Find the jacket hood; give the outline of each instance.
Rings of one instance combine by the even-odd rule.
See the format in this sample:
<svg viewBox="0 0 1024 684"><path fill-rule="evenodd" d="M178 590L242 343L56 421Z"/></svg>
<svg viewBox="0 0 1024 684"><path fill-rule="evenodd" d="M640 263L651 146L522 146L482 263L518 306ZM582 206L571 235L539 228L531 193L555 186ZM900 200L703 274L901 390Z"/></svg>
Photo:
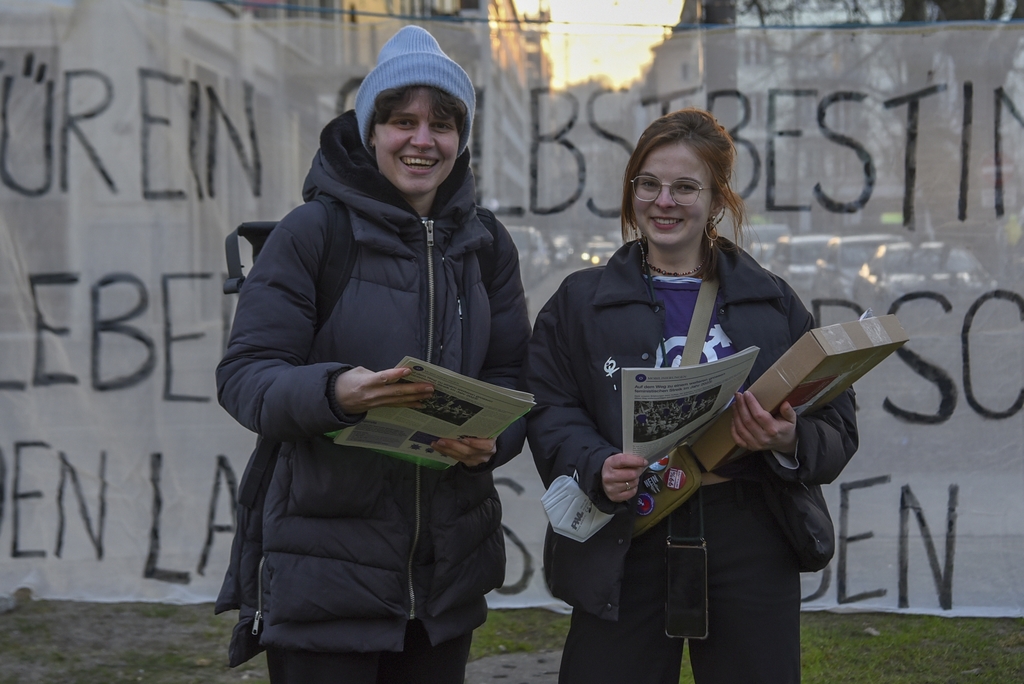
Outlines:
<svg viewBox="0 0 1024 684"><path fill-rule="evenodd" d="M314 158L303 188L303 198L309 202L319 191L337 198L361 214L382 218L386 222L402 225L412 219L418 224L420 217L390 181L379 171L375 159L362 145L354 111L350 110L331 121L321 132L320 148ZM451 218L457 223L462 223L474 209L475 197L475 183L469 168L469 150L458 157L450 174L439 187L429 217L434 219Z"/></svg>

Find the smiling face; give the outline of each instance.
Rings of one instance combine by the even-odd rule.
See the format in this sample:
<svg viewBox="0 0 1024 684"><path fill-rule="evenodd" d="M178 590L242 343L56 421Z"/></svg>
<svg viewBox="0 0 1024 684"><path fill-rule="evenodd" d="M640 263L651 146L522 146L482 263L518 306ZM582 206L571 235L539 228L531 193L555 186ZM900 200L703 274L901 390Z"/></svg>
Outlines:
<svg viewBox="0 0 1024 684"><path fill-rule="evenodd" d="M693 181L703 187L696 202L689 206L679 206L672 199L669 186L665 184L654 201L644 202L633 196L632 203L637 226L648 241L649 259L652 264L667 271L682 272L694 269L701 261L701 242L706 239L704 231L709 218L719 212L720 204L713 195L711 174L705 163L687 144L679 142L667 144L653 149L641 165L638 175L651 176L666 184L681 181Z"/></svg>
<svg viewBox="0 0 1024 684"><path fill-rule="evenodd" d="M393 109L385 122L375 124L370 140L374 149L379 170L399 191L409 204L422 216L429 214L437 189L453 169L458 154L459 136L455 119L451 117L440 117L431 112L431 97L425 88L414 88L406 101Z"/></svg>

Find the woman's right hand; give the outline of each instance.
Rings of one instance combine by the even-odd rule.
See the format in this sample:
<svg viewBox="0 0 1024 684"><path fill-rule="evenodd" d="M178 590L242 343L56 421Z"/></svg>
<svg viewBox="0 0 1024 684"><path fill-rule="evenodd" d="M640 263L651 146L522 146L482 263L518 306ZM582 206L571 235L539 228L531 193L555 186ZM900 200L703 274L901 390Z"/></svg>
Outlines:
<svg viewBox="0 0 1024 684"><path fill-rule="evenodd" d="M602 484L608 499L613 502L622 502L628 500L638 493L639 479L647 467L648 463L644 458L634 454L617 453L610 456L606 459L602 467Z"/></svg>
<svg viewBox="0 0 1024 684"><path fill-rule="evenodd" d="M420 383L398 382L413 371L409 368L400 367L375 372L359 366L339 374L335 382L334 390L336 399L344 412L350 415L361 414L372 408L385 407L423 408L421 402L433 395L434 387L428 383Z"/></svg>

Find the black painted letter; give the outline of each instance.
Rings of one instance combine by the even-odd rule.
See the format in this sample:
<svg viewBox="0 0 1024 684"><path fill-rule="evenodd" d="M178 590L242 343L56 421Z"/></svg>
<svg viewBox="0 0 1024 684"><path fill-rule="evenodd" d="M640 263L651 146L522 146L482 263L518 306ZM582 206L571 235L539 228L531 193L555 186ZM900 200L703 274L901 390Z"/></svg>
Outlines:
<svg viewBox="0 0 1024 684"><path fill-rule="evenodd" d="M180 401L209 402L211 397L176 394L172 392L173 362L171 350L175 342L202 338L206 333L190 333L177 336L173 335L169 284L171 280L182 279L209 279L213 275L209 273L185 273L183 274L164 274L161 281L163 306L164 324L165 361L163 398L167 401Z"/></svg>
<svg viewBox="0 0 1024 684"><path fill-rule="evenodd" d="M1024 389L1021 390L1013 404L1007 409L1002 411L990 409L981 405L974 396L971 375L970 340L971 327L977 313L986 302L995 299L999 299L1012 302L1017 305L1021 321L1024 321L1024 298L1013 292L1005 290L996 290L985 294L972 304L965 316L961 333L963 368L963 383L966 401L976 413L984 418L991 419L1003 419L1011 417L1020 411L1024 404Z"/></svg>
<svg viewBox="0 0 1024 684"><path fill-rule="evenodd" d="M778 96L803 97L812 97L817 95L817 91L812 89L769 89L768 117L766 134L767 138L766 164L767 168L766 191L766 211L810 211L810 205L777 205L775 196L776 182L776 162L775 137L802 137L802 130L796 129L776 131L776 105Z"/></svg>
<svg viewBox="0 0 1024 684"><path fill-rule="evenodd" d="M60 139L61 169L60 187L62 191L68 191L69 143L69 133L73 132L83 147L90 161L100 174L112 193L117 193L116 185L103 164L98 154L79 126L79 122L93 118L106 111L113 99L113 85L109 77L98 71L87 69L83 70L70 70L65 73L63 120ZM73 79L85 76L95 78L104 88L104 95L101 102L91 109L75 114L70 113L70 105Z"/></svg>
<svg viewBox="0 0 1024 684"><path fill-rule="evenodd" d="M171 85L178 85L183 82L183 78L150 69L140 68L138 72L139 77L141 120L141 176L142 194L144 199L183 199L187 196L183 190L173 189L153 190L150 186L150 166L151 160L149 146L151 127L155 125L161 125L170 126L171 120L165 117L151 114L150 107L147 81L151 79L159 79Z"/></svg>
<svg viewBox="0 0 1024 684"><path fill-rule="evenodd" d="M58 558L62 556L65 526L64 492L66 480L70 477L73 489L78 502L79 512L88 535L94 547L97 559L102 561L103 555L103 535L105 526L106 510L106 493L107 483L105 476L107 454L104 450L100 455L98 478L100 485L98 499L98 515L97 528L94 532L89 511L76 470L69 462L64 452L59 452L61 471L57 494L58 520L58 528L56 546L54 554Z"/></svg>
<svg viewBox="0 0 1024 684"><path fill-rule="evenodd" d="M22 450L28 448L50 448L47 443L38 441L30 442L16 442L14 446L14 467L12 497L12 558L40 558L45 557L45 550L21 550L19 541L20 525L20 500L42 498L43 494L41 490L20 491L21 456Z"/></svg>
<svg viewBox="0 0 1024 684"><path fill-rule="evenodd" d="M707 100L707 110L713 113L715 101L719 98L727 96L738 99L743 113L740 122L728 130L735 144L744 148L751 156L753 169L751 180L740 193L741 198L746 199L753 193L759 183L761 168L761 162L759 153L755 144L751 141L738 135L739 131L749 124L751 116L751 106L749 98L738 90L720 90L709 92Z"/></svg>
<svg viewBox="0 0 1024 684"><path fill-rule="evenodd" d="M599 88L592 93L588 99L586 108L589 125L600 137L616 144L623 148L629 156L633 153L633 147L625 139L601 127L596 120L594 105L598 97L614 91L606 88ZM594 203L593 198L588 198L586 205L589 211L598 217L607 218L619 218L622 209L618 207L612 209L601 209Z"/></svg>
<svg viewBox="0 0 1024 684"><path fill-rule="evenodd" d="M151 482L153 490L152 521L150 533L150 546L144 569L143 578L178 584L189 584L191 580L189 572L162 569L157 566L160 552L160 516L162 508L162 496L160 488L162 465L162 454L158 452L151 455Z"/></svg>
<svg viewBox="0 0 1024 684"><path fill-rule="evenodd" d="M151 375L155 367L155 345L151 338L136 327L126 325L125 321L135 318L145 312L148 307L148 296L145 286L139 278L127 273L106 275L91 288L92 341L92 355L91 371L93 388L98 391L107 391L127 388L138 384ZM147 357L140 366L132 373L105 380L101 378L100 360L102 356L101 345L103 333L115 333L139 341L146 349ZM107 319L100 319L100 305L102 288L119 283L125 283L135 287L137 294L137 305L126 313Z"/></svg>
<svg viewBox="0 0 1024 684"><path fill-rule="evenodd" d="M849 503L850 491L888 483L891 479L890 474L872 478L840 484L840 517L839 546L837 552L837 600L839 604L851 603L885 595L888 591L883 588L860 593L852 596L847 596L847 562L848 544L873 538L874 533L870 531L854 535L848 535L849 517Z"/></svg>
<svg viewBox="0 0 1024 684"><path fill-rule="evenodd" d="M539 131L540 103L540 95L550 94L550 88L533 88L531 92L531 136L530 159L530 211L536 214L544 215L562 212L574 204L582 194L586 179L586 166L583 154L576 146L565 137L575 124L578 115L579 105L578 100L570 93L563 94L571 103L572 113L568 122L560 129L553 133L541 135ZM540 144L555 142L567 149L574 157L577 167L577 187L571 197L552 207L538 207L539 159Z"/></svg>
<svg viewBox="0 0 1024 684"><path fill-rule="evenodd" d="M77 376L65 373L50 373L45 370L46 364L43 332L48 332L56 336L65 336L71 331L65 327L53 327L44 320L39 304L37 293L37 286L54 285L70 285L78 282L78 275L71 273L50 273L29 276L30 286L36 318L36 354L34 366L33 381L33 386L45 386L57 384L78 384Z"/></svg>
<svg viewBox="0 0 1024 684"><path fill-rule="evenodd" d="M523 566L520 578L512 584L506 584L496 590L498 594L513 595L521 593L527 589L534 573L533 560L528 548L512 530L506 525L502 523L502 528L505 535L521 552L523 561ZM520 484L511 478L501 477L494 480L495 486L503 485L508 487L519 496L525 490Z"/></svg>
<svg viewBox="0 0 1024 684"><path fill-rule="evenodd" d="M216 533L233 533L237 524L237 495L238 485L236 477L228 459L223 455L218 455L212 494L210 499L206 539L200 557L196 572L203 577ZM230 499L230 507L232 518L231 524L217 524L215 521L222 480L226 483Z"/></svg>
<svg viewBox="0 0 1024 684"><path fill-rule="evenodd" d="M920 356L903 346L896 350L897 356L902 360L917 374L936 385L940 394L940 405L936 414L923 414L906 410L896 406L887 396L883 402L883 409L899 419L910 423L927 424L939 424L945 422L952 416L957 403L958 393L954 382L944 370L926 361ZM889 313L895 314L903 303L919 299L930 299L938 302L947 315L953 307L946 298L938 293L926 292L917 292L905 295L897 299L889 309Z"/></svg>
<svg viewBox="0 0 1024 684"><path fill-rule="evenodd" d="M961 167L958 206L958 217L960 221L965 221L967 216L967 202L972 123L973 123L973 84L970 80L963 84L963 94L964 98L961 140Z"/></svg>
<svg viewBox="0 0 1024 684"><path fill-rule="evenodd" d="M817 111L817 120L819 128L826 139L853 150L863 165L864 182L858 199L848 202L839 202L827 196L822 189L820 183L815 184L813 191L816 200L829 211L835 213L853 213L863 208L871 197L876 178L876 173L871 156L861 144L852 138L832 131L825 123L827 109L835 103L848 101L861 102L867 97L864 93L854 92L837 92L824 97L819 103Z"/></svg>
<svg viewBox="0 0 1024 684"><path fill-rule="evenodd" d="M45 81L45 104L42 113L42 142L44 177L40 185L33 188L24 186L14 179L8 168L10 139L11 135L9 118L11 90L16 77L6 76L3 81L2 104L0 108L0 181L12 190L28 197L37 197L47 193L52 184L53 166L53 149L52 138L54 115L54 104L53 99L54 85L52 80ZM35 77L32 77L33 54L29 53L26 57L23 75L36 83L42 82L45 76L46 64L40 64ZM37 117L28 117L34 121Z"/></svg>
<svg viewBox="0 0 1024 684"><path fill-rule="evenodd" d="M883 103L886 109L890 109L904 105L908 105L907 121L907 138L905 152L905 180L903 210L903 225L910 230L914 230L914 195L916 183L916 150L918 131L920 100L926 97L945 91L947 87L945 84L937 84L909 94L888 100Z"/></svg>
<svg viewBox="0 0 1024 684"><path fill-rule="evenodd" d="M909 551L908 544L909 522L909 512L913 510L919 526L938 594L940 607L946 610L952 609L952 584L955 549L958 496L958 484L949 485L946 524L945 555L943 566L940 567L934 543L921 506L908 485L901 487L899 539L899 591L898 604L900 608L909 608L908 581Z"/></svg>
<svg viewBox="0 0 1024 684"><path fill-rule="evenodd" d="M209 104L207 152L207 179L208 193L211 198L215 196L214 179L217 155L217 140L218 136L217 115L219 114L225 125L230 139L248 179L254 197L259 197L261 193L261 164L254 115L254 86L244 81L245 109L250 143L252 147L252 163L246 155L243 144L237 130L227 115L214 89L210 85L206 88Z"/></svg>
<svg viewBox="0 0 1024 684"><path fill-rule="evenodd" d="M1003 88L999 87L994 90L995 101L994 106L994 155L995 175L994 179L995 201L995 209L997 217L1001 217L1005 214L1004 201L1004 186L1003 173L1001 123L1003 105L1007 108L1016 121L1024 127L1024 119L1013 102L1006 94Z"/></svg>

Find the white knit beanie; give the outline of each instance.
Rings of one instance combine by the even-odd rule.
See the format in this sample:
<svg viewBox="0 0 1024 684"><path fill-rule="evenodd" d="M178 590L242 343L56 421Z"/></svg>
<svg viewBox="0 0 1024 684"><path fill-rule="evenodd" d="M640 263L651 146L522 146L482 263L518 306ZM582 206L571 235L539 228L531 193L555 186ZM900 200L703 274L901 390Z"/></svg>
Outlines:
<svg viewBox="0 0 1024 684"><path fill-rule="evenodd" d="M355 111L362 141L365 147L372 152L370 145L376 99L381 92L390 89L416 85L436 87L461 101L467 108L466 120L460 135L458 154L462 154L469 142L476 101L474 87L466 72L443 52L434 37L422 27L410 25L401 29L384 45L380 52L377 65L364 79L356 95Z"/></svg>

